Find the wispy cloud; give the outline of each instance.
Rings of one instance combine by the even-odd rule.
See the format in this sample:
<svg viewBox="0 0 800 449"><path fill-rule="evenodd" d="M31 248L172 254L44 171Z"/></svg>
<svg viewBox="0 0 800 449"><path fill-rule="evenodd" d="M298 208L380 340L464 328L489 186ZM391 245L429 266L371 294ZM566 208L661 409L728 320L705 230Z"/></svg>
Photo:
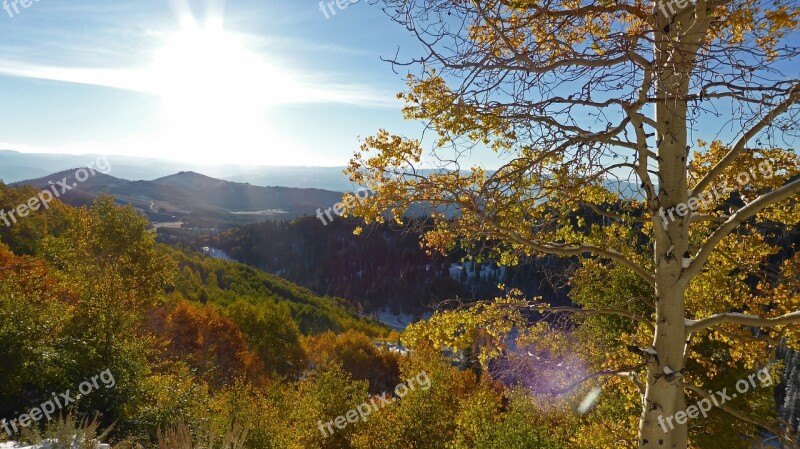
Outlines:
<svg viewBox="0 0 800 449"><path fill-rule="evenodd" d="M4 59L0 59L0 74L7 76L56 81L115 88L143 92L147 92L141 77L143 70L129 69L73 68L32 64Z"/></svg>
<svg viewBox="0 0 800 449"><path fill-rule="evenodd" d="M21 62L7 59L0 59L0 75L24 78L46 80L127 90L157 95L161 94L156 87L158 83L153 82L154 74L147 68L98 68L64 67ZM280 78L285 82L288 76L292 84L291 88L292 94L280 99L279 104L334 103L375 108L397 108L398 104L391 92L365 85L345 83L332 83L316 77L312 74L304 75L283 73ZM274 81L265 79L266 84Z"/></svg>

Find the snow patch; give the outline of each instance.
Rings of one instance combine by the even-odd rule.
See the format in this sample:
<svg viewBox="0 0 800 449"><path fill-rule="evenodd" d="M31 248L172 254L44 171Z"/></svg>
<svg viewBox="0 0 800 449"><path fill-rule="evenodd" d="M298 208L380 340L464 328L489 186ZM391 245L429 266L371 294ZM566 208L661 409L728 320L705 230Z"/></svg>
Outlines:
<svg viewBox="0 0 800 449"><path fill-rule="evenodd" d="M213 258L226 261L236 261L226 254L224 250L216 248L210 247L203 247L202 250L204 254Z"/></svg>
<svg viewBox="0 0 800 449"><path fill-rule="evenodd" d="M462 271L466 271L467 282L474 282L481 277L487 278L491 276L501 279L505 276L506 267L504 266L494 267L494 264L488 263L482 264L477 275L474 271L474 262L467 261L462 263L451 263L448 271L451 278L457 280L461 280Z"/></svg>
<svg viewBox="0 0 800 449"><path fill-rule="evenodd" d="M410 314L403 314L395 315L388 309L383 309L377 312L377 319L382 323L387 325L393 329L402 332L411 323L415 321L413 316Z"/></svg>

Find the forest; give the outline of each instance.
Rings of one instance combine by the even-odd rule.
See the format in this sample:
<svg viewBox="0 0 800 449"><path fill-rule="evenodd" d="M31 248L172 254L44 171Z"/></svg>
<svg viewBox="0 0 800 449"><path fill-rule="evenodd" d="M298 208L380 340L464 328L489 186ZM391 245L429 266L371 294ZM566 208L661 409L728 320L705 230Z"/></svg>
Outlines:
<svg viewBox="0 0 800 449"><path fill-rule="evenodd" d="M465 302L490 299L501 293L498 284L519 289L531 296L542 296L554 304L568 304L566 280L574 261L548 257L532 257L516 265L501 267L494 261L477 262L465 250L444 254L427 252L419 243L426 220L412 219L402 226L386 223L373 225L359 235L352 233L360 225L357 219L338 220L325 227L311 216L291 220L274 220L245 225L212 235L201 234L185 229L159 229L159 241L193 250L206 246L216 247L240 262L280 276L322 295L330 295L346 299L350 305L367 314L385 309L394 314L405 313L418 317L431 312L450 300L459 299Z"/></svg>
<svg viewBox="0 0 800 449"><path fill-rule="evenodd" d="M170 447L182 432L222 444L227 439L239 439L251 448L364 448L386 443L438 447L558 447L556 437L549 436L539 409L526 401L524 393L509 389L483 375L473 361L448 358L426 344L406 356L387 350L388 344L398 343L400 336L382 325L348 311L343 299L319 296L304 288L244 265L217 260L157 244L147 221L130 207L120 208L108 196L99 198L90 208L77 209L58 203L23 222L23 226L3 230L0 263L0 354L5 362L0 370L0 415L11 420L60 392L75 390L82 381L105 371L114 377L114 388L100 388L58 411L64 418L22 429L20 434L0 434L1 438L34 443L82 425L102 435L119 446ZM413 391L365 421L325 438L316 424L346 413L370 396L393 390L402 380L421 372L428 373L432 388ZM31 195L32 189L0 186L0 205L16 204ZM477 429L472 419L483 420Z"/></svg>
<svg viewBox="0 0 800 449"><path fill-rule="evenodd" d="M129 207L118 207L110 196L102 196L89 208L73 208L60 203L22 222L23 226L0 230L3 243L0 264L0 354L6 362L0 370L0 416L15 417L26 412L19 404L38 405L57 392L74 390L81 381L104 371L114 376L114 388L99 388L60 412L64 418L22 430L12 439L35 442L81 426L115 443L114 447L176 447L178 440L212 441L208 447L287 448L357 448L402 447L447 448L612 447L621 438L631 438L623 418L632 405L627 384L616 380L602 384L602 401L590 400L591 413L573 411L597 393L587 387L571 388L574 377L602 367L615 342L593 360L580 360L560 345L585 345L611 330L631 329L629 323L605 317L570 318L564 328L566 316L523 313L507 307L523 292L510 288L493 303L471 301L459 308L437 312L429 320L413 324L402 336L360 313L344 299L319 294L247 265L213 259L179 245L158 244L147 220ZM776 356L786 367L772 388L750 391L747 404L733 403L752 413L780 415L797 427L800 377L797 353L781 345ZM569 304L586 304L646 288L629 275L608 266L579 267L572 276ZM381 410L330 434L318 427L389 391L420 372L430 378L430 389L415 389ZM759 435L759 429L713 409L704 423L716 432L702 447L749 447L741 435ZM285 234L310 223L302 220L294 223L264 223L242 233L270 240L267 230L282 229ZM32 189L0 186L0 205L16 204L32 194ZM773 267L793 267L797 254L785 251L774 253L769 262ZM726 385L749 372L744 365L711 385ZM796 232L774 234L769 238L793 248ZM698 350L720 353L720 347L710 341ZM509 342L515 327L533 329ZM469 332L460 332L465 321L479 325ZM388 241L379 232L362 237ZM392 351L402 342L411 352ZM599 278L608 280L602 290L595 287ZM274 241L291 242L277 231ZM540 331L549 334L548 339L534 338ZM609 420L620 425L609 430Z"/></svg>
<svg viewBox="0 0 800 449"><path fill-rule="evenodd" d="M800 0L375 0L336 6L255 0L48 1L4 0L25 6L0 26L1 147L33 153L107 151L134 171L131 181L114 172L89 177L86 167L46 174L53 155L4 168L3 173L37 172L36 178L0 188L0 449L726 449L800 449ZM250 180L286 179L295 187L251 185ZM181 164L178 174L157 178L170 161ZM42 192L74 193L48 202ZM345 186L336 192L310 188L322 184ZM187 168L216 170L215 179ZM312 215L332 210L324 223Z"/></svg>

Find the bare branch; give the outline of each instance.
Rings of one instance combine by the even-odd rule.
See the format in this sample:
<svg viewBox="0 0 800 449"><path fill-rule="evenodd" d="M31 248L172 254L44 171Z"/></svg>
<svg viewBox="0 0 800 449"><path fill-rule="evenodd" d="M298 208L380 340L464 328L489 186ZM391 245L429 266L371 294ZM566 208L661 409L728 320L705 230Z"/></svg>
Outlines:
<svg viewBox="0 0 800 449"><path fill-rule="evenodd" d="M497 230L495 231L522 245L526 246L543 253L566 256L574 256L589 253L608 259L615 261L629 268L645 280L652 286L655 287L655 280L654 276L642 267L615 250L600 248L590 244L583 243L575 245L570 245L554 242L546 243L542 243L522 237L519 233L506 227L493 223L488 224Z"/></svg>
<svg viewBox="0 0 800 449"><path fill-rule="evenodd" d="M646 326L653 332L655 332L655 328L651 321L640 315L627 311L615 308L584 309L575 307L561 306L554 307L543 304L534 304L528 307L530 310L534 310L542 312L563 313L567 313L577 315L610 315L628 318Z"/></svg>
<svg viewBox="0 0 800 449"><path fill-rule="evenodd" d="M684 270L682 277L688 280L699 274L702 268L714 250L717 244L740 225L753 216L767 207L781 201L790 198L800 191L800 178L771 192L765 194L759 197L729 217L720 227L715 230L703 245L692 262L689 267Z"/></svg>
<svg viewBox="0 0 800 449"><path fill-rule="evenodd" d="M696 197L704 191L710 184L715 179L735 160L744 149L748 141L754 137L762 130L766 127L770 126L775 118L783 113L796 103L800 102L800 84L795 84L790 90L787 98L763 117L740 137L733 147L696 185L689 193L688 197Z"/></svg>
<svg viewBox="0 0 800 449"><path fill-rule="evenodd" d="M19 269L24 269L36 266L42 266L41 262L43 261L43 258L37 258L30 261L23 262L11 265L0 267L0 272L5 271Z"/></svg>
<svg viewBox="0 0 800 449"><path fill-rule="evenodd" d="M694 333L716 326L723 324L738 324L757 327L771 327L791 324L800 323L800 311L796 311L779 317L769 318L765 318L753 315L732 312L716 314L700 320L687 320L688 324L686 328L688 333Z"/></svg>
<svg viewBox="0 0 800 449"><path fill-rule="evenodd" d="M588 381L604 377L619 377L631 379L636 386L642 391L643 386L640 380L637 378L638 374L636 371L645 367L644 363L632 367L615 370L606 370L593 373L584 377L578 381L564 388L551 390L551 394L558 395L568 393Z"/></svg>

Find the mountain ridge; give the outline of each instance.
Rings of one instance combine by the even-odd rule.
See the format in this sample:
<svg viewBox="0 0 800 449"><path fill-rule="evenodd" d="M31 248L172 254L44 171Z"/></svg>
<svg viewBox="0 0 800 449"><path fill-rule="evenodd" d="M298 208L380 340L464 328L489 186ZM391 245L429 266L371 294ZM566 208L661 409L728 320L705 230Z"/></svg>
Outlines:
<svg viewBox="0 0 800 449"><path fill-rule="evenodd" d="M248 183L261 186L279 186L301 188L315 188L340 192L351 191L356 188L343 173L345 166L278 166L226 164L220 165L208 165L185 163L155 158L112 155L106 157L111 163L115 176L123 179L151 181L188 170L204 174L208 176L232 182ZM85 166L87 162L98 158L99 154L85 154L81 155L44 153L26 153L2 148L0 152L0 179L9 184L41 177L73 167Z"/></svg>
<svg viewBox="0 0 800 449"><path fill-rule="evenodd" d="M75 170L65 170L42 177L12 183L11 186L29 185L42 190L53 188L53 183L66 185L66 187L56 187L59 198L68 205L79 207L89 205L99 195L105 193L114 195L118 204L130 204L154 223L167 222L186 222L198 227L227 227L245 223L262 221L269 218L294 218L315 213L317 209L329 207L341 200L343 193L320 189L284 187L265 187L223 180L192 171L184 171L150 181L140 180L133 181L98 172L81 182L75 176Z"/></svg>

